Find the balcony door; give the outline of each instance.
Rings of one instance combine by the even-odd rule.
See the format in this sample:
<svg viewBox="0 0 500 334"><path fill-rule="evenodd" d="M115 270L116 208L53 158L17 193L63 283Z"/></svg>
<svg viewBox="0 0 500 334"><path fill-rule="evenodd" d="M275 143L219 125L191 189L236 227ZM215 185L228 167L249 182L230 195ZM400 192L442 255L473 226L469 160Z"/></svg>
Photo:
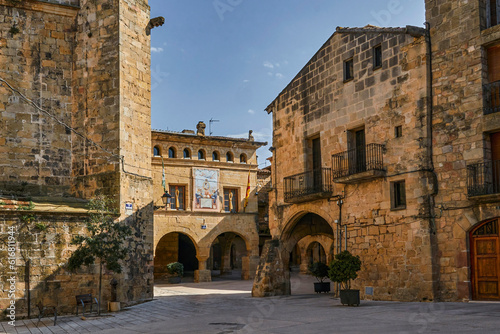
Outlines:
<svg viewBox="0 0 500 334"><path fill-rule="evenodd" d="M492 167L493 193L500 193L500 132L490 134L491 149Z"/></svg>
<svg viewBox="0 0 500 334"><path fill-rule="evenodd" d="M313 186L315 191L317 191L321 190L322 179L321 166L321 149L320 138L317 138L312 140L312 157L313 179Z"/></svg>
<svg viewBox="0 0 500 334"><path fill-rule="evenodd" d="M485 98L485 107L489 110L485 113L492 113L497 112L500 108L500 45L491 47L487 49L488 61L488 83L486 87L484 98Z"/></svg>
<svg viewBox="0 0 500 334"><path fill-rule="evenodd" d="M348 152L349 168L349 174L353 174L360 173L366 171L366 154L365 129L360 129L358 130L353 130L348 132L348 144L349 148Z"/></svg>

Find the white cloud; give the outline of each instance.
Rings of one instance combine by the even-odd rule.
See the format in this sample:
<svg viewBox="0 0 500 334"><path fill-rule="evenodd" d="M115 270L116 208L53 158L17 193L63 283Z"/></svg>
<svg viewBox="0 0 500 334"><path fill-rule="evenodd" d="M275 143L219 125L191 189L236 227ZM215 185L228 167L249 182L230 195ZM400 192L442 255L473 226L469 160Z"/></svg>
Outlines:
<svg viewBox="0 0 500 334"><path fill-rule="evenodd" d="M253 115L254 113L255 115L255 111L253 109L249 109L248 112L248 113Z"/></svg>
<svg viewBox="0 0 500 334"><path fill-rule="evenodd" d="M271 72L266 73L270 76L273 76L273 73Z"/></svg>
<svg viewBox="0 0 500 334"><path fill-rule="evenodd" d="M276 73L275 76L278 78L283 78L284 76L284 75L280 73Z"/></svg>
<svg viewBox="0 0 500 334"><path fill-rule="evenodd" d="M158 47L151 47L151 52L158 53L163 52L164 50L164 49L160 47L156 48Z"/></svg>
<svg viewBox="0 0 500 334"><path fill-rule="evenodd" d="M246 79L242 81L244 82L242 83L247 83L251 81L247 79Z"/></svg>
<svg viewBox="0 0 500 334"><path fill-rule="evenodd" d="M266 60L263 64L264 67L272 69L274 68L274 66L271 62L267 61Z"/></svg>
<svg viewBox="0 0 500 334"><path fill-rule="evenodd" d="M272 130L265 128L264 128L259 131L253 131L252 135L256 141L267 141L269 142L272 138ZM248 132L244 133L231 135L227 135L227 137L236 138L248 138Z"/></svg>

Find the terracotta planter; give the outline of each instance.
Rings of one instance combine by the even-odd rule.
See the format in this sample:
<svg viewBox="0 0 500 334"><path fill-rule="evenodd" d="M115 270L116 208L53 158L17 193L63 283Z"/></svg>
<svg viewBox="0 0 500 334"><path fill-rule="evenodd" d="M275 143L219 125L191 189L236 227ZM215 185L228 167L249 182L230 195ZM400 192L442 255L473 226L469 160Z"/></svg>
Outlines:
<svg viewBox="0 0 500 334"><path fill-rule="evenodd" d="M120 311L120 302L108 302L108 308L110 312L116 312Z"/></svg>

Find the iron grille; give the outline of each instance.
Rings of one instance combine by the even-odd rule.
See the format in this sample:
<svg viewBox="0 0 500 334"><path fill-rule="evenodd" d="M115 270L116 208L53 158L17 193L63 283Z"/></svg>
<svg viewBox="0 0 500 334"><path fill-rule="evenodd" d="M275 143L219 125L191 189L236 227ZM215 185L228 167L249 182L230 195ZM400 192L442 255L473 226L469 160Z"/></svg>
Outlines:
<svg viewBox="0 0 500 334"><path fill-rule="evenodd" d="M284 193L285 201L295 199L309 195L323 193L332 193L331 172L331 168L321 168L310 171L283 178L285 191Z"/></svg>
<svg viewBox="0 0 500 334"><path fill-rule="evenodd" d="M470 165L467 166L467 188L469 197L485 195L496 194L500 193L500 160L495 161L487 161Z"/></svg>
<svg viewBox="0 0 500 334"><path fill-rule="evenodd" d="M344 177L372 170L378 170L383 171L383 154L385 150L385 146L381 144L375 144L371 143L360 149L350 149L350 150L332 155L333 179Z"/></svg>

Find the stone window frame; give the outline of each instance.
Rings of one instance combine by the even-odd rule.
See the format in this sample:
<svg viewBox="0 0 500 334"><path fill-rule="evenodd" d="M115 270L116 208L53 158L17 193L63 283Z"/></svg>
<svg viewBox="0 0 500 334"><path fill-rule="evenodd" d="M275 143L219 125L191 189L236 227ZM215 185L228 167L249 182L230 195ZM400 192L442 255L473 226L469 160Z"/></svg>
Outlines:
<svg viewBox="0 0 500 334"><path fill-rule="evenodd" d="M243 164L247 164L247 155L245 153L241 153L243 154L240 154L240 163Z"/></svg>
<svg viewBox="0 0 500 334"><path fill-rule="evenodd" d="M226 154L226 162L231 163L235 162L234 161L234 154L230 151L229 150Z"/></svg>
<svg viewBox="0 0 500 334"><path fill-rule="evenodd" d="M403 135L403 130L402 125L398 125L396 126L395 126L394 130L394 134L395 138L401 138Z"/></svg>
<svg viewBox="0 0 500 334"><path fill-rule="evenodd" d="M205 150L201 149L199 149L198 152L198 160L206 160L206 154ZM200 157L201 154L201 159Z"/></svg>
<svg viewBox="0 0 500 334"><path fill-rule="evenodd" d="M373 64L373 69L374 71L382 68L383 64L382 45L383 44L378 44L372 48ZM377 56L377 51L381 52L379 54L380 58L378 63L377 61L378 57Z"/></svg>
<svg viewBox="0 0 500 334"><path fill-rule="evenodd" d="M170 148L169 146L168 153L168 158L176 158L177 154L177 151L175 147L171 146Z"/></svg>
<svg viewBox="0 0 500 334"><path fill-rule="evenodd" d="M354 59L355 58L351 57L345 60L344 59L343 68L344 73L343 75L344 79L344 83L347 82L354 80Z"/></svg>
<svg viewBox="0 0 500 334"><path fill-rule="evenodd" d="M214 161L219 162L220 160L220 152L215 150L215 151L212 152L212 161ZM213 158L216 157L216 159Z"/></svg>
<svg viewBox="0 0 500 334"><path fill-rule="evenodd" d="M239 194L240 190L238 188L230 187L223 187L223 209L225 213L238 213L239 207ZM226 191L227 191L229 197L229 192L233 192L233 202L234 204L232 212L228 210L229 203L226 207L226 200L229 201L228 197L226 199Z"/></svg>
<svg viewBox="0 0 500 334"><path fill-rule="evenodd" d="M161 155L161 147L159 145L155 145L153 149L153 156L158 157L162 156Z"/></svg>
<svg viewBox="0 0 500 334"><path fill-rule="evenodd" d="M183 153L183 158L186 159L190 159L192 158L191 151L189 148L184 148Z"/></svg>
<svg viewBox="0 0 500 334"><path fill-rule="evenodd" d="M402 210L406 209L407 202L406 199L406 189L405 180L397 180L399 181L394 181L390 182L390 187L391 207L391 211Z"/></svg>

